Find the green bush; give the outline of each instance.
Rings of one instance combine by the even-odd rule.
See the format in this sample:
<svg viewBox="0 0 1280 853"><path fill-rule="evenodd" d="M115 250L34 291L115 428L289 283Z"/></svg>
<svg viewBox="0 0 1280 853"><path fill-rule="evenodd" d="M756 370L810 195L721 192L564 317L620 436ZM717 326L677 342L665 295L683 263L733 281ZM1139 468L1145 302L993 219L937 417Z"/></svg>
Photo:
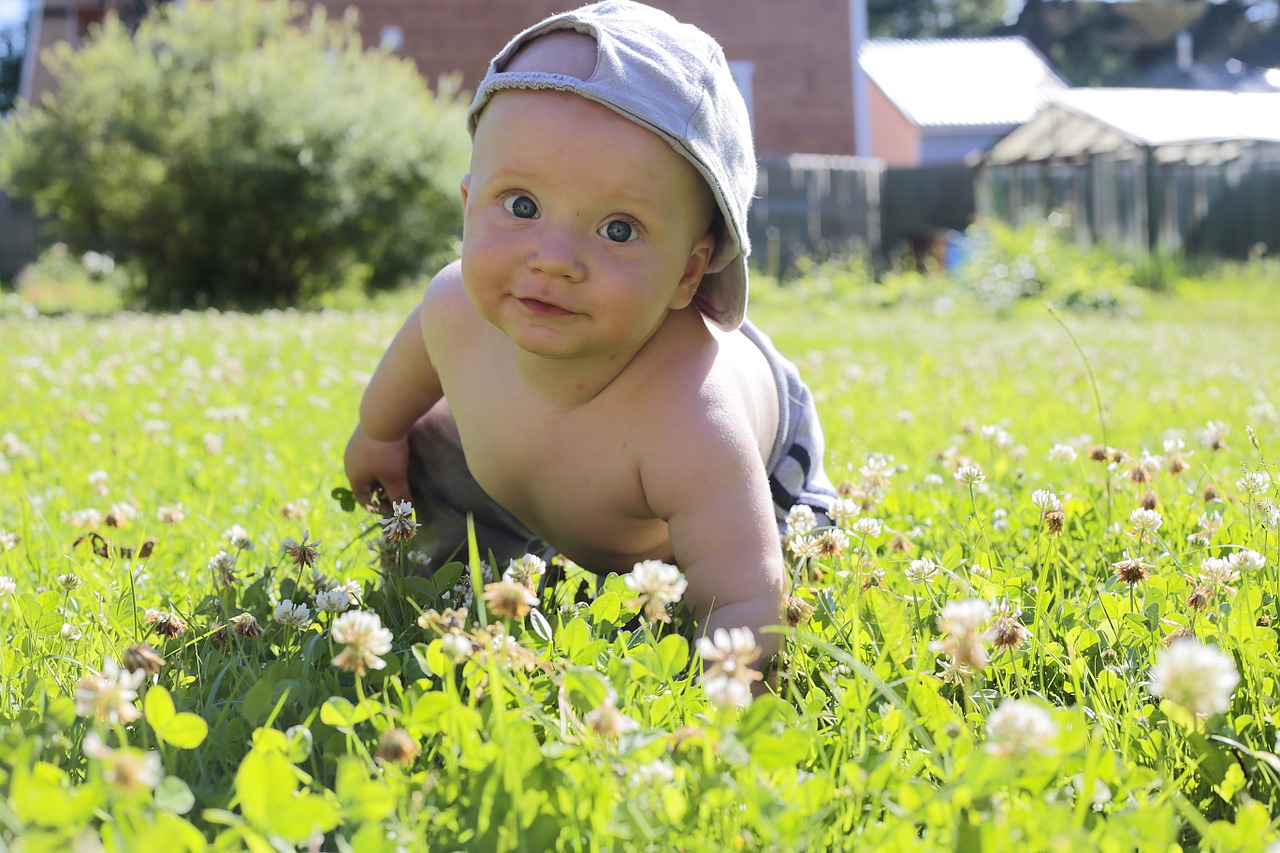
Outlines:
<svg viewBox="0 0 1280 853"><path fill-rule="evenodd" d="M0 133L0 183L16 196L31 198L73 252L108 251L143 274L133 277L134 298L153 308L201 307L254 308L307 304L326 291L355 284L369 290L394 287L453 252L461 225L457 183L465 170L468 147L461 105L449 80L434 95L409 62L379 52L363 52L351 21L334 22L289 0L197 0L165 6L147 18L133 36L113 17L77 53L64 46L45 57L59 87L41 106L22 104Z"/></svg>

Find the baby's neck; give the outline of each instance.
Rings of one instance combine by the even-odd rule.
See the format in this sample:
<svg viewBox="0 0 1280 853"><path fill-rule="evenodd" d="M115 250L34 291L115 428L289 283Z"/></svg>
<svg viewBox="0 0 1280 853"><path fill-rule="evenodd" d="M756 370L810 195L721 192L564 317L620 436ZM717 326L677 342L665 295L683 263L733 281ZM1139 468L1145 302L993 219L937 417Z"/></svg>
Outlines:
<svg viewBox="0 0 1280 853"><path fill-rule="evenodd" d="M513 345L515 374L529 393L557 408L572 409L588 404L609 388L628 367L640 350L629 354L623 353L580 359L551 359L526 352Z"/></svg>

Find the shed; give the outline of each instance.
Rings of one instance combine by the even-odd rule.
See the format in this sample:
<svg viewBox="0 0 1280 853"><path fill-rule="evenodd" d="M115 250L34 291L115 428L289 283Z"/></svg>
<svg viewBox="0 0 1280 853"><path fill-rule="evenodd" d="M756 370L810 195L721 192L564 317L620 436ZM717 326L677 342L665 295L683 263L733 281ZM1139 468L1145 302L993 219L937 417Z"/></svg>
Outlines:
<svg viewBox="0 0 1280 853"><path fill-rule="evenodd" d="M1171 251L1240 257L1280 247L1280 93L1147 89L1076 89L1064 92L996 144L987 155L978 183L980 210L1014 222L1065 210L1081 242L1099 241L1149 251Z"/></svg>
<svg viewBox="0 0 1280 853"><path fill-rule="evenodd" d="M1158 162L1194 162L1234 159L1243 144L1280 142L1280 93L1238 92L1166 89L1072 89L1060 93L1029 120L999 141L991 150L987 162L998 163L1075 159L1094 154L1133 155L1149 150Z"/></svg>

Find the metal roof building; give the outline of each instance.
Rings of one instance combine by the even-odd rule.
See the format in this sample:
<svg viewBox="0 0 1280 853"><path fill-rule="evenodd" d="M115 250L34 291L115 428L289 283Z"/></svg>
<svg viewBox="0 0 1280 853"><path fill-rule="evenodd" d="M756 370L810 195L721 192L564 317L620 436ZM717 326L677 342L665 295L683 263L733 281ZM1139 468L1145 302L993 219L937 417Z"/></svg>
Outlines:
<svg viewBox="0 0 1280 853"><path fill-rule="evenodd" d="M980 209L1016 222L1057 210L1068 212L1079 239L1145 249L1240 257L1280 247L1280 93L1144 89L1076 89L1061 93L1030 120L1001 139L989 152L980 175Z"/></svg>
<svg viewBox="0 0 1280 853"><path fill-rule="evenodd" d="M1158 162L1202 162L1234 159L1245 144L1280 142L1280 93L1237 92L1161 89L1072 89L1060 93L1023 125L1012 131L992 148L987 161L994 163L1072 159L1095 154L1117 154L1150 150Z"/></svg>
<svg viewBox="0 0 1280 853"><path fill-rule="evenodd" d="M1040 53L1022 37L995 37L991 38L902 40L875 39L865 42L858 57L873 87L871 95L872 123L872 154L892 165L912 166L962 162L976 153L984 153L997 139L1025 122L1067 86Z"/></svg>

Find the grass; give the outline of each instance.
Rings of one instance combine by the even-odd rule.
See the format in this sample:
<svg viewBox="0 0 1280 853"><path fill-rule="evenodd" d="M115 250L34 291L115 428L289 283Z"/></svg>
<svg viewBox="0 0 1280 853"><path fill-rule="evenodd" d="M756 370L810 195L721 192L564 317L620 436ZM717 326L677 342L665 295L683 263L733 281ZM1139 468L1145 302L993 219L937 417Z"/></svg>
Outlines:
<svg viewBox="0 0 1280 853"><path fill-rule="evenodd" d="M632 594L616 576L584 601L545 601L520 620L470 609L491 626L453 660L442 627L419 627L418 613L455 604L471 579L461 564L433 580L381 576L365 513L347 513L329 493L343 484L340 459L363 384L413 296L368 310L226 314L0 317L0 542L0 572L14 588L0 603L3 736L0 740L0 840L14 849L65 849L92 836L109 849L573 850L930 849L1262 850L1276 843L1280 795L1276 707L1278 567L1274 454L1279 436L1275 286L1260 276L1226 273L1119 311L1063 312L1064 329L1037 298L981 307L933 278L900 286L891 304L868 286L758 287L752 316L801 367L821 403L831 472L881 529L854 528L823 557L795 562L796 594L814 613L788 633L776 693L739 710L709 703L688 628L634 629ZM357 609L377 613L392 636L384 667L358 675L333 667L335 614L317 614L310 595L343 580L359 588ZM93 674L143 640L167 660L130 701L113 704ZM1182 662L1165 643L1181 632L1224 654L1152 696L1152 668ZM1053 536L1032 496L1044 489L1061 502L1062 533ZM1163 523L1153 534L1135 535L1130 513L1153 498ZM283 599L313 604L305 629L272 620ZM1239 673L1225 710L1187 710L1222 693L1222 672ZM317 540L315 567L295 565L285 545ZM1150 573L1130 587L1112 567L1133 557ZM996 648L986 630L1002 614L1010 641ZM1245 475L1271 471L1272 484L1250 496ZM232 629L239 613L255 616L262 635ZM1248 548L1263 566L1216 563ZM209 565L222 550L235 573L220 580ZM980 467L983 481L966 487L954 473ZM1206 546L1188 540L1222 515ZM1169 474L1173 452L1189 467ZM980 664L964 675L947 661Z"/></svg>

